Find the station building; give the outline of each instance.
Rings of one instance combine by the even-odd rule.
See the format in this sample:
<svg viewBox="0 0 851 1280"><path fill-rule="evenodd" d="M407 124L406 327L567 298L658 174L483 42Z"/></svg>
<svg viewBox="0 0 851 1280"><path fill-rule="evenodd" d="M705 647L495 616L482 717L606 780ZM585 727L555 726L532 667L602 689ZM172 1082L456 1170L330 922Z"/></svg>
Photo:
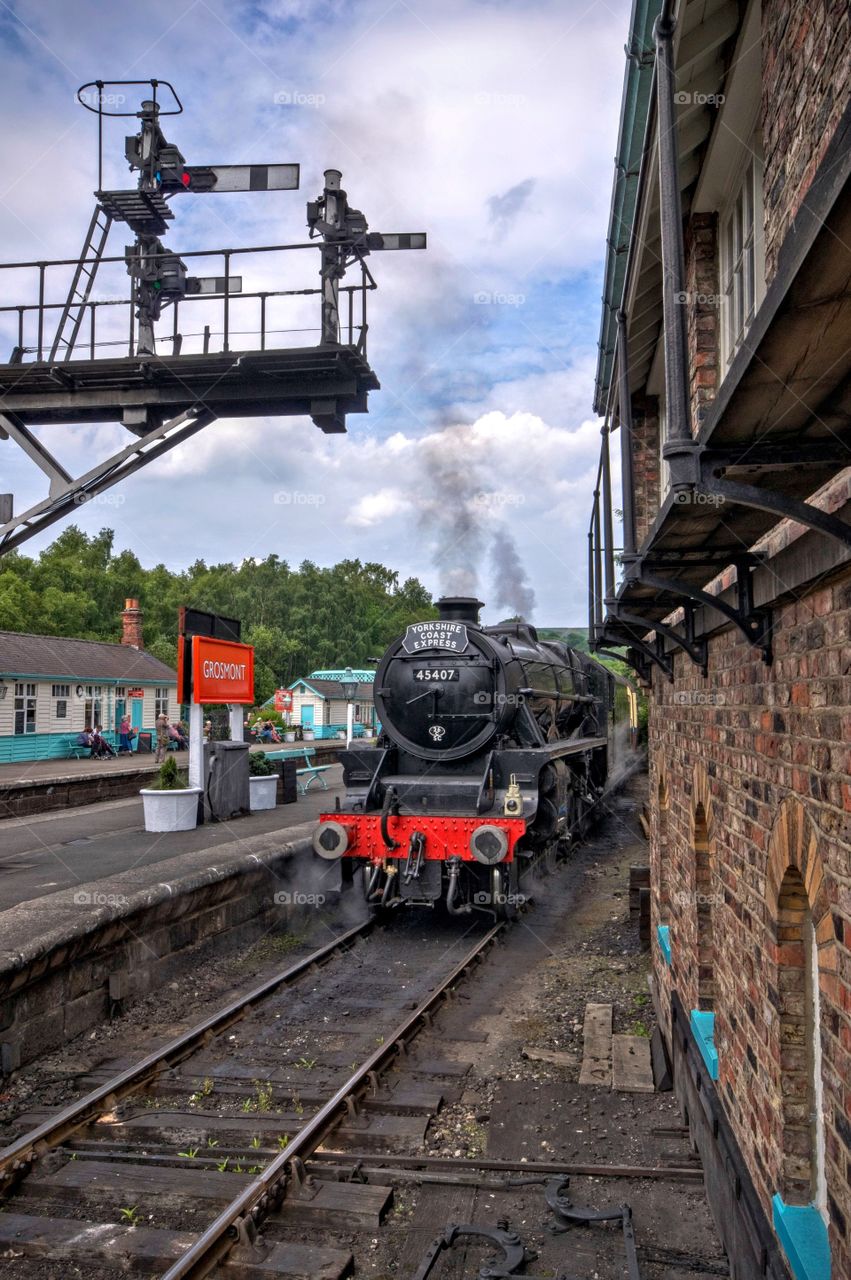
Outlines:
<svg viewBox="0 0 851 1280"><path fill-rule="evenodd" d="M288 686L293 695L292 723L301 726L302 730L312 731L316 738L335 738L347 728L347 702L342 696L341 681L350 678L345 669L321 669L295 681ZM360 731L371 737L375 733L376 721L373 698L374 670L353 670L352 677L359 683L358 696L354 704L353 720L356 734L360 735Z"/></svg>
<svg viewBox="0 0 851 1280"><path fill-rule="evenodd" d="M142 648L142 614L137 600L127 599L122 616L123 635L120 644L0 631L0 763L73 756L76 737L85 727L101 726L109 740L117 745L117 729L126 710L138 735L152 732L161 709L173 719L178 715L176 672Z"/></svg>
<svg viewBox="0 0 851 1280"><path fill-rule="evenodd" d="M812 1280L851 1276L851 471L851 14L846 0L633 0L609 235L595 406L605 423L589 533L590 628L597 650L626 649L648 691L654 996L684 1114L703 1158L707 1187L735 1277ZM618 466L622 471L623 559L612 496Z"/></svg>

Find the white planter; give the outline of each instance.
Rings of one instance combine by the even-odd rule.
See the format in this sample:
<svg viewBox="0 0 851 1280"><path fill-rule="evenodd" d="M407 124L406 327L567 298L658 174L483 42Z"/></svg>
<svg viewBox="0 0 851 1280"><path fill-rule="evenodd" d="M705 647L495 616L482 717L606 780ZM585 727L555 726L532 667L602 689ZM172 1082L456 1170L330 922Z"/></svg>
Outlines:
<svg viewBox="0 0 851 1280"><path fill-rule="evenodd" d="M291 743L295 741L295 733L287 731L284 735L284 741Z"/></svg>
<svg viewBox="0 0 851 1280"><path fill-rule="evenodd" d="M197 819L198 799L201 794L201 788L192 787L176 790L141 789L140 793L143 799L145 830L149 832L168 832L196 829Z"/></svg>
<svg viewBox="0 0 851 1280"><path fill-rule="evenodd" d="M303 740L308 741L314 740L315 736L315 731L311 729L303 729Z"/></svg>
<svg viewBox="0 0 851 1280"><path fill-rule="evenodd" d="M277 795L278 773L268 775L258 775L249 777L250 789L250 812L275 808Z"/></svg>

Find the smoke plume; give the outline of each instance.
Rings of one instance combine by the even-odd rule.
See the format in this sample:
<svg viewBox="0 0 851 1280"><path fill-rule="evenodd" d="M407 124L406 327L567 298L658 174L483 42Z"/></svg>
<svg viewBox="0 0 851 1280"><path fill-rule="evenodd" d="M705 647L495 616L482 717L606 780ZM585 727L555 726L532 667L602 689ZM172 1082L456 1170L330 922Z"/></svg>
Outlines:
<svg viewBox="0 0 851 1280"><path fill-rule="evenodd" d="M491 548L491 561L494 573L493 603L509 610L512 615L519 615L529 621L535 606L535 594L519 556L514 540L509 531L499 527L494 533Z"/></svg>

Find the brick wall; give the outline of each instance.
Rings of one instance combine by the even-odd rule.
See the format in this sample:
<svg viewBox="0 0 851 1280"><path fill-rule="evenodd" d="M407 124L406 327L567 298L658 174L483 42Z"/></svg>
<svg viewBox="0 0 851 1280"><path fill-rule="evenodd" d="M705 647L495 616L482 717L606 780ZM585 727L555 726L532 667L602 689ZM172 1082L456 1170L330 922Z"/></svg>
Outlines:
<svg viewBox="0 0 851 1280"><path fill-rule="evenodd" d="M851 19L847 0L764 0L762 14L763 48L763 141L765 164L764 192L766 239L766 277L769 284L774 276L778 251L791 222L812 181L833 132L851 94Z"/></svg>
<svg viewBox="0 0 851 1280"><path fill-rule="evenodd" d="M639 548L647 535L658 512L660 501L660 458L658 398L653 396L634 396L632 405L633 425L633 450L634 504L636 528L636 543Z"/></svg>
<svg viewBox="0 0 851 1280"><path fill-rule="evenodd" d="M668 796L667 812L653 814L651 824L654 917L671 926L672 966L654 949L655 975L664 1000L674 985L687 1008L698 1008L702 991L714 990L720 1095L769 1218L771 1194L780 1190L789 1203L807 1198L810 1163L807 1082L812 1080L812 1044L807 1042L801 923L805 910L811 915L818 953L827 1169L834 1275L851 1274L851 776L851 577L776 609L775 659L770 668L733 628L711 639L707 679L683 654L676 655L674 684L655 674L650 716L651 797ZM700 812L705 813L708 878L700 881ZM711 908L711 950L707 951L705 909L704 896Z"/></svg>
<svg viewBox="0 0 851 1280"><path fill-rule="evenodd" d="M717 214L713 212L693 214L686 229L685 246L688 360L690 372L690 401L692 428L695 435L699 433L704 410L715 399L718 383L718 354L720 313L717 254Z"/></svg>

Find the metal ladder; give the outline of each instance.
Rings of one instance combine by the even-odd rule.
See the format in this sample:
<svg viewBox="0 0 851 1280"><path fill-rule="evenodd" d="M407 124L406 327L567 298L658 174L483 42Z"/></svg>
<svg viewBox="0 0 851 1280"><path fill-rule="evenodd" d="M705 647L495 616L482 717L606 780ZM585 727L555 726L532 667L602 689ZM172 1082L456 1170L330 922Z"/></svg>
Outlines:
<svg viewBox="0 0 851 1280"><path fill-rule="evenodd" d="M61 359L65 361L70 359L77 339L113 219L98 203L91 220L82 251L59 322L54 340L48 358L50 362L56 360L63 346ZM64 336L70 322L70 336Z"/></svg>

